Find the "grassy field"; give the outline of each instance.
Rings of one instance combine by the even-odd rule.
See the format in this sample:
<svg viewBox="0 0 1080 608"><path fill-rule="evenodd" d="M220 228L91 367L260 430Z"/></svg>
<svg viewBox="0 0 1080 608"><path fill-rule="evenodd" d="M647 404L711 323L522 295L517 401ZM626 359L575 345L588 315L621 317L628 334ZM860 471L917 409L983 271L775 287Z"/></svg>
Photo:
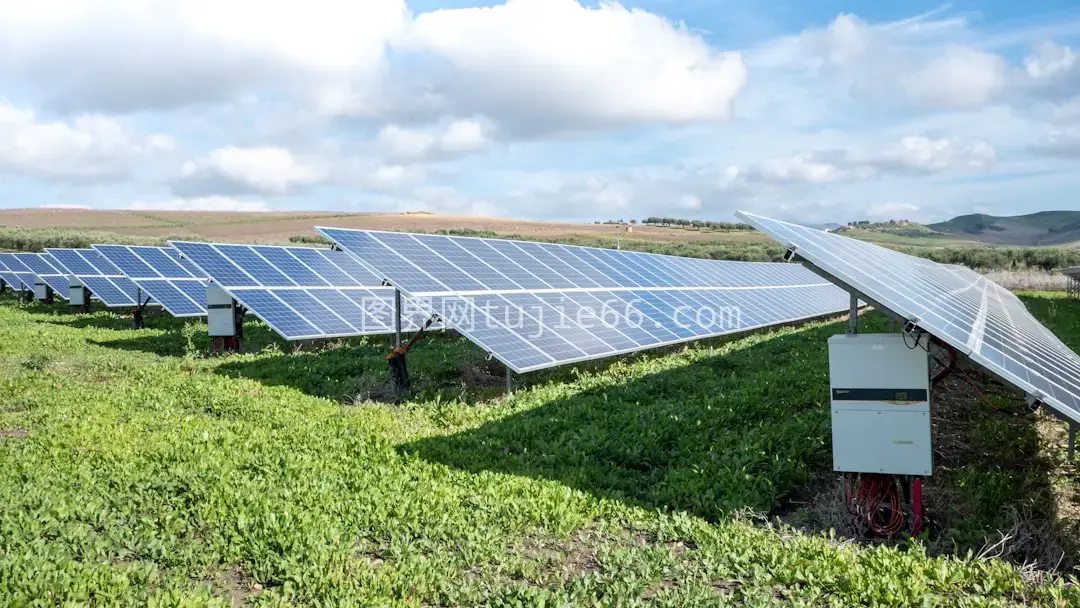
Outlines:
<svg viewBox="0 0 1080 608"><path fill-rule="evenodd" d="M206 358L205 325L152 316L147 330L131 331L127 319L104 311L75 317L62 306L20 305L9 295L0 296L0 589L0 605L217 605L572 606L1075 605L1076 478L1064 461L1061 429L1010 396L974 399L968 386L955 387L935 420L937 473L926 488L930 531L918 542L876 543L849 541L827 527L836 520L830 469L825 340L843 325L828 321L526 377L512 398L502 397L500 372L464 341L446 333L427 339L409 356L417 391L406 404L386 403L385 339L355 339L295 352L257 323L248 328L249 354ZM1033 293L1028 305L1068 342L1080 347L1080 306L1075 302ZM867 328L882 329L882 319L869 317Z"/></svg>

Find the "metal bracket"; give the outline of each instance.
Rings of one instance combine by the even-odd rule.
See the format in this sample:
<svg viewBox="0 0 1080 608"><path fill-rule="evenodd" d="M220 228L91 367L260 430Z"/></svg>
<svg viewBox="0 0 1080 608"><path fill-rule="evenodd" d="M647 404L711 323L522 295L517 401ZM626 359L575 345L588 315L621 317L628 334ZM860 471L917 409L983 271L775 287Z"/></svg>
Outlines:
<svg viewBox="0 0 1080 608"><path fill-rule="evenodd" d="M789 245L783 256L783 260L786 262L792 262L796 260L797 256L797 246L793 245Z"/></svg>
<svg viewBox="0 0 1080 608"><path fill-rule="evenodd" d="M1044 406L1044 401L1041 395L1034 393L1026 393L1025 396L1026 402L1029 408L1033 411L1035 411Z"/></svg>

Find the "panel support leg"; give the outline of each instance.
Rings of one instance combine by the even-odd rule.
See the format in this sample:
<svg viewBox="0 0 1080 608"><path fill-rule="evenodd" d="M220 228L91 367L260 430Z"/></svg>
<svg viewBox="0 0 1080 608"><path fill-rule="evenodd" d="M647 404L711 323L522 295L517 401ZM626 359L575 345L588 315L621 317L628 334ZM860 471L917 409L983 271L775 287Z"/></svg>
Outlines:
<svg viewBox="0 0 1080 608"><path fill-rule="evenodd" d="M851 294L850 299L850 305L848 325L846 334L850 335L854 335L858 333L858 298L855 294Z"/></svg>
<svg viewBox="0 0 1080 608"><path fill-rule="evenodd" d="M511 396L513 392L513 373L510 367L506 366L505 370L506 388L506 396Z"/></svg>
<svg viewBox="0 0 1080 608"><path fill-rule="evenodd" d="M1074 461L1075 456L1076 438L1078 425L1074 422L1070 422L1068 432L1068 441L1067 458L1070 463Z"/></svg>
<svg viewBox="0 0 1080 608"><path fill-rule="evenodd" d="M402 300L400 290L395 289L394 296L394 318L395 316L394 327L395 331L394 338L394 347L398 348L402 346L402 321L401 317L402 307Z"/></svg>

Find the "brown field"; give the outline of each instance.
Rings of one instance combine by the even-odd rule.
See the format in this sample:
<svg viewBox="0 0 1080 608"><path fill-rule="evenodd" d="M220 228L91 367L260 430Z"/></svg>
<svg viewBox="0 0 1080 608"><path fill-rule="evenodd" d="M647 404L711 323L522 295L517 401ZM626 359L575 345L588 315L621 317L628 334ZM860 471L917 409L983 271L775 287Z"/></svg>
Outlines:
<svg viewBox="0 0 1080 608"><path fill-rule="evenodd" d="M518 235L536 238L579 237L616 237L616 225L560 223L480 217L426 214L397 214L310 212L214 212L41 209L0 210L0 227L47 228L109 232L126 235L161 237L193 237L232 242L287 243L290 237L316 234L313 227L318 225L379 230L430 231L449 229L466 229L490 231L503 235ZM670 242L682 241L770 242L763 234L748 232L713 232L635 225L630 234L623 234L623 238L645 241Z"/></svg>

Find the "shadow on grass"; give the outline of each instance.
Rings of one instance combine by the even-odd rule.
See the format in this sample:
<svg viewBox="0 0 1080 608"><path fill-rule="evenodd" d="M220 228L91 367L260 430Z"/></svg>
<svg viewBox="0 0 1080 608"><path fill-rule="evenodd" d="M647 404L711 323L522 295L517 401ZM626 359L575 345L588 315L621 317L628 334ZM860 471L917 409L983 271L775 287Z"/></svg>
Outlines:
<svg viewBox="0 0 1080 608"><path fill-rule="evenodd" d="M529 393L518 396L528 409L456 434L426 438L399 447L402 452L476 474L494 472L552 481L601 497L652 508L686 511L711 520L746 507L760 513L791 512L791 499L814 491L829 492L837 487L831 470L830 417L828 407L827 338L844 330L843 324L836 323L781 335L763 334L725 353L689 361L685 365L558 396L529 407ZM1002 551L1002 556L1022 564L1046 547L1070 549L1068 524L1060 520L1051 489L1051 466L1046 462L1034 415L1024 411L1023 401L1010 395L995 402L961 407L934 403L945 429L937 440L955 442L946 458L939 457L938 475L928 480L932 524L930 547L934 552L963 554L993 545L1023 517L1031 541L1024 550ZM808 531L828 530L831 521L809 517L802 522ZM877 315L864 321L863 332L885 331L884 319Z"/></svg>

